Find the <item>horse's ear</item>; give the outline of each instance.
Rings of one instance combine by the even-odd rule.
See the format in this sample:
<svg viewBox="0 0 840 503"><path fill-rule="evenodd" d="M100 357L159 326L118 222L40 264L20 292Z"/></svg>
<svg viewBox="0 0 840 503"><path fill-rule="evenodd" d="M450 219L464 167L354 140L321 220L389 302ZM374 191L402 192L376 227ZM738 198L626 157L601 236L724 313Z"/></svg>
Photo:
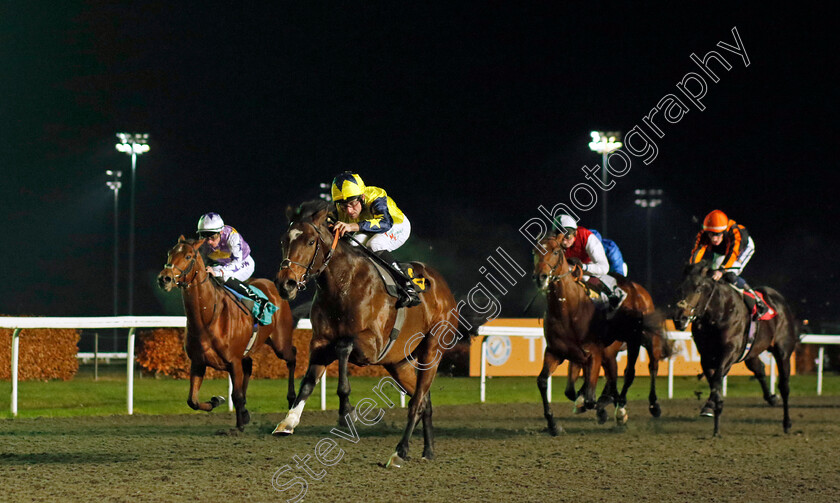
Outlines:
<svg viewBox="0 0 840 503"><path fill-rule="evenodd" d="M291 205L287 205L285 212L286 217L289 222L291 223L294 219L294 218L298 216L300 212L300 208Z"/></svg>
<svg viewBox="0 0 840 503"><path fill-rule="evenodd" d="M313 215L312 221L317 227L323 224L327 216L328 212L328 208L324 208Z"/></svg>
<svg viewBox="0 0 840 503"><path fill-rule="evenodd" d="M181 243L185 242L186 240L184 235L183 234L179 236L178 242Z"/></svg>

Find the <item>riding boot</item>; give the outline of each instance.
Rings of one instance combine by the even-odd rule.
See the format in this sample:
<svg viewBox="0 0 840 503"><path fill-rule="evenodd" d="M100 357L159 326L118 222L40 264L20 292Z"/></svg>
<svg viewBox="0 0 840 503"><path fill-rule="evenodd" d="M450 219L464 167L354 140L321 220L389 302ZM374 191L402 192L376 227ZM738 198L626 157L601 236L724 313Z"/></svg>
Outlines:
<svg viewBox="0 0 840 503"><path fill-rule="evenodd" d="M257 318L261 318L263 313L264 305L264 300L251 290L246 284L235 278L231 277L225 281L225 285L240 294L253 301L256 308Z"/></svg>
<svg viewBox="0 0 840 503"><path fill-rule="evenodd" d="M756 309L756 311L753 317L754 320L758 320L768 312L769 308L748 284L744 290L744 291L752 296Z"/></svg>
<svg viewBox="0 0 840 503"><path fill-rule="evenodd" d="M412 281L408 276L401 268L390 252L386 250L380 250L375 253L384 260L389 263L392 270L392 275L399 286L401 295L396 304L396 308L409 307L413 307L420 304L421 301Z"/></svg>

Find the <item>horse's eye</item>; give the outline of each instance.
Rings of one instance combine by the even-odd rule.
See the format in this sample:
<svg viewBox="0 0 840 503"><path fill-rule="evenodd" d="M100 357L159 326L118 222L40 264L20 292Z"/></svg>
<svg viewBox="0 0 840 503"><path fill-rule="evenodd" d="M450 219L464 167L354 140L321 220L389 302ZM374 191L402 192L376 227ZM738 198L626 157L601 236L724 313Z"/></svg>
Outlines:
<svg viewBox="0 0 840 503"><path fill-rule="evenodd" d="M559 250L554 250L553 253L553 255L557 256L558 254L559 256Z"/></svg>
<svg viewBox="0 0 840 503"><path fill-rule="evenodd" d="M315 240L313 239L309 241L308 246L313 246L315 244Z"/></svg>
<svg viewBox="0 0 840 503"><path fill-rule="evenodd" d="M186 260L189 260L193 257L189 254L185 256Z"/></svg>

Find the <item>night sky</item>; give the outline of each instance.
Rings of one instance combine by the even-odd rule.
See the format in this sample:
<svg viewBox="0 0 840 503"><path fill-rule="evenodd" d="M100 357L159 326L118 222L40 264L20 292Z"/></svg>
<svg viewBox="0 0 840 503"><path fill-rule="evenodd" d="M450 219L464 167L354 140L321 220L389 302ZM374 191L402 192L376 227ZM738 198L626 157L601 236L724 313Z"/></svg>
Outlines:
<svg viewBox="0 0 840 503"><path fill-rule="evenodd" d="M672 300L702 216L717 207L748 228L758 249L743 276L754 285L772 285L788 297L800 317L823 322L840 319L837 280L840 271L836 163L837 30L825 12L799 5L782 10L758 3L736 7L704 2L635 5L591 2L572 7L543 3L483 3L443 6L362 3L225 6L153 2L143 5L91 2L4 4L0 9L0 173L0 215L4 244L0 315L89 316L113 314L114 210L105 169L124 171L119 203L120 314L127 314L130 157L115 150L116 132L149 133L151 151L138 159L136 193L136 283L134 315L182 314L178 294L163 295L153 281L180 234L192 235L200 214L217 210L252 246L259 276L272 277L280 262L279 238L286 226L285 207L317 195L319 185L345 169L358 172L368 184L385 188L412 221L412 237L396 255L439 267L459 297L484 279L479 270L500 246L530 272L530 248L518 229L543 207L569 202L570 188L587 181L581 168L600 164L600 156L588 149L590 130L624 131L638 126L655 141L659 155L647 166L639 156L608 194L608 233L621 246L633 280L646 283L646 211L634 205L634 189L662 188L664 203L651 212L654 299L663 306ZM712 61L718 83L707 77L702 111L677 89L688 72L703 73L689 57L715 50L732 66L729 70ZM537 316L541 301L525 315L522 310L537 290L526 276L500 298L505 316ZM684 99L689 111L672 124L656 115L663 137L655 137L643 120L669 93ZM584 226L602 229L600 204L580 214ZM736 27L750 64L716 44L735 44L732 28Z"/></svg>

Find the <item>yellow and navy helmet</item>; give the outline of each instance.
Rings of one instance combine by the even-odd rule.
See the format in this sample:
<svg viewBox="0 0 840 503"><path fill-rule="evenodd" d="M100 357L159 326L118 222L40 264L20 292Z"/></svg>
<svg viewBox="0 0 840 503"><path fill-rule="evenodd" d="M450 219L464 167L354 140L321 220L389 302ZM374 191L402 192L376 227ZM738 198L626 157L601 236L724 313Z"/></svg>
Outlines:
<svg viewBox="0 0 840 503"><path fill-rule="evenodd" d="M365 185L360 176L351 172L347 171L336 176L333 180L331 190L332 199L336 203L363 195L365 190Z"/></svg>

